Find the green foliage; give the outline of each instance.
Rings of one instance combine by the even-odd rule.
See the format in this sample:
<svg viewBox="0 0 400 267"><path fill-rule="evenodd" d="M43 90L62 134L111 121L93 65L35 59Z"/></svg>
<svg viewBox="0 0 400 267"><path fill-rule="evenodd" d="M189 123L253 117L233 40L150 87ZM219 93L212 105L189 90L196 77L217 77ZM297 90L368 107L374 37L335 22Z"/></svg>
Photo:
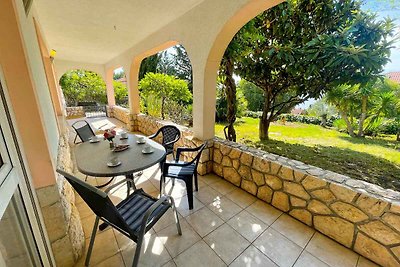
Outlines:
<svg viewBox="0 0 400 267"><path fill-rule="evenodd" d="M67 71L60 79L59 83L63 91L67 106L76 106L78 102L85 101L92 101L96 102L100 104L107 104L106 88L105 83L100 75L91 71L81 70L73 70L71 71Z"/></svg>
<svg viewBox="0 0 400 267"><path fill-rule="evenodd" d="M317 101L309 106L306 110L307 114L311 116L320 117L325 115L328 116L333 116L337 114L338 113L337 111L332 105L328 104L324 98L318 100Z"/></svg>
<svg viewBox="0 0 400 267"><path fill-rule="evenodd" d="M311 97L318 98L334 84L363 84L380 76L384 65L388 62L391 44L389 40L393 32L393 23L388 20L376 22L375 17L360 10L360 2L353 0L323 0L319 1L309 0L290 0L266 11L252 20L240 30L231 43L227 54L235 58L236 71L239 76L256 85L264 90L265 103L263 115L260 124L260 138L267 139L269 125L278 115Z"/></svg>
<svg viewBox="0 0 400 267"><path fill-rule="evenodd" d="M114 92L115 96L116 104L122 106L127 107L128 105L128 92L127 87L124 83L116 81L113 81Z"/></svg>
<svg viewBox="0 0 400 267"><path fill-rule="evenodd" d="M243 79L241 79L238 84L237 91L242 93L247 101L248 105L247 106L247 110L255 112L264 110L263 109L264 101L264 94L262 89L252 83L247 81Z"/></svg>
<svg viewBox="0 0 400 267"><path fill-rule="evenodd" d="M122 78L125 77L125 74L123 70L119 72L114 72L113 75L113 80L117 80Z"/></svg>
<svg viewBox="0 0 400 267"><path fill-rule="evenodd" d="M188 89L186 81L178 79L169 75L158 73L147 73L143 79L139 83L139 88L145 109L144 111L153 116L165 118L169 109L168 106L177 106L174 104L185 106L192 103L192 95Z"/></svg>
<svg viewBox="0 0 400 267"><path fill-rule="evenodd" d="M307 124L321 125L322 122L321 117L310 116L302 115L286 114L282 114L278 116L278 120L282 120L283 119L288 122L298 122L302 123ZM335 120L339 119L338 116L331 116L327 119L326 126L332 127L334 123Z"/></svg>
<svg viewBox="0 0 400 267"><path fill-rule="evenodd" d="M216 121L219 122L226 122L227 118L227 100L225 92L225 88L222 83L221 79L220 77L217 83L216 109ZM245 115L246 114L248 102L241 91L237 91L236 94L236 115L237 117L241 117Z"/></svg>
<svg viewBox="0 0 400 267"><path fill-rule="evenodd" d="M155 55L150 56L142 60L141 65L139 71L139 81L143 79L147 73L156 73L157 71L157 67L161 59L159 54L155 54Z"/></svg>

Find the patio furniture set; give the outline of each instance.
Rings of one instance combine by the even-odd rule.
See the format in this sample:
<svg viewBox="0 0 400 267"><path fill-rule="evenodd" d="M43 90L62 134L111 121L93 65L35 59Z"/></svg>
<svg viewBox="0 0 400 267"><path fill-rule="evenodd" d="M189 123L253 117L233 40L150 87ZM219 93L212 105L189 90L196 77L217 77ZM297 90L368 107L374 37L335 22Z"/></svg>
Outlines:
<svg viewBox="0 0 400 267"><path fill-rule="evenodd" d="M182 235L178 216L173 198L165 193L165 186L166 178L172 179L172 186L176 179L184 180L186 186L189 208L193 210L193 181L194 179L195 190L198 191L197 167L202 152L206 144L193 148L178 148L174 156L174 144L179 140L181 135L179 129L172 125L163 126L154 134L146 138L140 135L124 133L121 134L118 146L111 147L107 141L100 140L95 134L88 122L79 120L72 125L76 133L75 142L78 136L82 142L76 146L75 152L77 167L80 172L89 176L102 177L112 177L108 182L99 187L103 187L110 184L114 177L124 175L124 179L109 186L103 191L77 178L72 175L61 170L57 170L72 186L96 215L95 221L85 262L85 266L89 266L90 259L98 227L101 231L110 226L137 243L132 267L138 266L141 248L144 236L165 213L170 207L173 211L178 232ZM141 189L136 189L134 179L136 174L140 176L140 172L156 164L160 165L161 170L160 187L160 199L155 198L147 194ZM111 189L125 183L127 187L127 197L115 206L107 195ZM191 161L184 161L179 159L187 152L196 154ZM161 145L153 140L161 135ZM173 161L166 161L167 155L172 155ZM130 187L134 190L130 195ZM103 223L99 226L100 219Z"/></svg>

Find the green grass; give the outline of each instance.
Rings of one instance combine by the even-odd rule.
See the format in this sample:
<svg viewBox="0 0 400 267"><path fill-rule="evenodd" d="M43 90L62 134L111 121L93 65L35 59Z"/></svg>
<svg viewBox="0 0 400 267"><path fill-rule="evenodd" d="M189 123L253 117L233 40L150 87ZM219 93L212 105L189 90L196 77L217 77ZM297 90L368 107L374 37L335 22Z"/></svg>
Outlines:
<svg viewBox="0 0 400 267"><path fill-rule="evenodd" d="M315 125L311 125L299 123L287 123L283 125L279 123L273 123L270 128L269 141L261 142L258 137L258 126L259 120L251 118L243 118L238 120L235 126L237 133L237 141L266 151L301 161L305 163L347 175L353 178L362 180L377 184L383 187L394 189L400 191L400 142L396 142L395 136L387 136L359 138L351 138L345 133ZM224 124L216 124L215 129L217 137L224 138L223 130Z"/></svg>

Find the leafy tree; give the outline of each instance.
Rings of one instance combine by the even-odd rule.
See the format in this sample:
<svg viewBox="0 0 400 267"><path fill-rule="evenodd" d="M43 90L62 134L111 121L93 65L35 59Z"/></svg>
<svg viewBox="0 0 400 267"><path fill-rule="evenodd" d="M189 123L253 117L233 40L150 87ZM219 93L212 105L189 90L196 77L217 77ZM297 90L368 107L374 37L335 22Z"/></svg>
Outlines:
<svg viewBox="0 0 400 267"><path fill-rule="evenodd" d="M123 70L122 71L116 72L113 73L113 80L117 80L122 78L125 77L125 74Z"/></svg>
<svg viewBox="0 0 400 267"><path fill-rule="evenodd" d="M308 115L317 117L328 116L330 117L335 115L338 114L338 111L331 105L327 103L326 98L321 98L314 103L309 106L306 110L306 111Z"/></svg>
<svg viewBox="0 0 400 267"><path fill-rule="evenodd" d="M158 73L147 73L143 79L139 83L139 89L144 99L151 98L159 99L161 107L160 111L162 119L165 119L166 110L166 106L167 102L173 102L181 104L187 104L191 103L192 99L192 95L188 89L187 84L184 80L177 79L174 77L169 75Z"/></svg>
<svg viewBox="0 0 400 267"><path fill-rule="evenodd" d="M116 104L122 106L127 106L128 102L128 92L127 87L124 83L116 81L113 81L114 92L115 96Z"/></svg>
<svg viewBox="0 0 400 267"><path fill-rule="evenodd" d="M80 69L66 72L60 79L59 83L63 91L67 106L77 106L78 102L85 101L93 101L102 104L107 104L106 90L106 86L103 80L100 75L91 71L81 70Z"/></svg>
<svg viewBox="0 0 400 267"><path fill-rule="evenodd" d="M156 73L157 71L157 67L161 59L159 54L155 54L155 55L150 56L142 60L141 65L139 71L139 81L143 79L147 73L152 72L152 73Z"/></svg>
<svg viewBox="0 0 400 267"><path fill-rule="evenodd" d="M187 81L189 90L191 93L193 90L192 67L188 54L182 45L177 45L172 48L159 53L160 60L157 66L157 72L166 74L171 75L183 80Z"/></svg>
<svg viewBox="0 0 400 267"><path fill-rule="evenodd" d="M258 112L256 111L261 111L263 108L264 103L264 99L263 90L252 83L247 81L243 79L242 78L239 82L237 89L238 92L242 92L248 104L247 107L249 111Z"/></svg>
<svg viewBox="0 0 400 267"><path fill-rule="evenodd" d="M334 85L349 83L365 83L375 77L379 76L384 65L388 61L391 43L386 39L393 33L392 21L375 22L374 17L360 10L360 3L355 0L289 0L263 13L252 20L240 30L231 43L241 47L241 52L235 62L236 72L241 77L263 89L265 99L262 116L260 120L260 140L268 139L268 132L270 124L281 113L310 98L317 98ZM367 33L367 37L362 36Z"/></svg>

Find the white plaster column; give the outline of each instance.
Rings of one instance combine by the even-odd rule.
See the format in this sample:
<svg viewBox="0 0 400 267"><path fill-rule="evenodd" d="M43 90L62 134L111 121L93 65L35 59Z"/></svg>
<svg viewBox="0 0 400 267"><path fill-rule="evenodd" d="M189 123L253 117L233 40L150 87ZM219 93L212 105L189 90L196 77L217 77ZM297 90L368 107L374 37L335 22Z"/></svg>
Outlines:
<svg viewBox="0 0 400 267"><path fill-rule="evenodd" d="M115 99L115 95L113 83L113 69L108 69L110 70L106 70L106 79L105 77L106 89L108 105L109 106L111 107L116 105Z"/></svg>
<svg viewBox="0 0 400 267"><path fill-rule="evenodd" d="M193 72L193 130L195 137L196 137L202 140L206 140L214 138L215 132L214 133L215 121L216 99L216 82L217 74L215 71L219 67L207 65L208 69L203 66L199 66L194 62L192 62ZM215 62L216 65L219 65L219 62Z"/></svg>
<svg viewBox="0 0 400 267"><path fill-rule="evenodd" d="M130 113L133 114L139 114L140 112L140 98L138 86L139 72L141 61L139 58L134 58L131 63L130 65L124 65L124 70L126 75L128 92L129 104Z"/></svg>

